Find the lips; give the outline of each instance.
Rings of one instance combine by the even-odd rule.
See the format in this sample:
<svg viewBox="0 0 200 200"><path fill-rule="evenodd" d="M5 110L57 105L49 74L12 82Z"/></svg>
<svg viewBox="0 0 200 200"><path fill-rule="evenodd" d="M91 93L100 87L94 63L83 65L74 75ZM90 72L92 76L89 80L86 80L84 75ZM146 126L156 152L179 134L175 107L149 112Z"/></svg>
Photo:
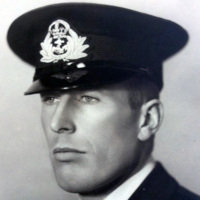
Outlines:
<svg viewBox="0 0 200 200"><path fill-rule="evenodd" d="M62 153L78 153L83 154L86 152L79 150L67 147L64 148L56 148L53 150L53 154Z"/></svg>
<svg viewBox="0 0 200 200"><path fill-rule="evenodd" d="M81 150L67 147L62 148L58 147L53 150L53 153L55 160L59 161L57 162L62 162L67 163L76 161L76 162L81 159L83 158L83 156L86 152Z"/></svg>

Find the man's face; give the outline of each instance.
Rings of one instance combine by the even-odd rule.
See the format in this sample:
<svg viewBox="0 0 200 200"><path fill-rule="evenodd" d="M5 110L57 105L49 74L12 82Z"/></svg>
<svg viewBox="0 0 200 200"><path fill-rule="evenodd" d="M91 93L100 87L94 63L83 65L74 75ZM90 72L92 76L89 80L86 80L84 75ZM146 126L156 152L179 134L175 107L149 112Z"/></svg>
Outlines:
<svg viewBox="0 0 200 200"><path fill-rule="evenodd" d="M55 92L41 95L43 104L41 117L44 130L47 140L50 152L50 156L59 186L65 190L70 192L81 193L93 191L105 186L110 183L134 171L138 161L140 152L139 143L137 137L139 129L139 122L140 111L131 109L129 103L129 96L128 91L114 87L91 90L76 90L63 93Z"/></svg>

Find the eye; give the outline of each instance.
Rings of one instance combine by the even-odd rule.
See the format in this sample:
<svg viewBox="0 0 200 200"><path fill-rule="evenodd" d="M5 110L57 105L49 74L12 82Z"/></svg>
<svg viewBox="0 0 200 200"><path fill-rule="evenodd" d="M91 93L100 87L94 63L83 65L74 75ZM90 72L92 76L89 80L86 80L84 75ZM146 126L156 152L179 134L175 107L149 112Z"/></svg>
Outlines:
<svg viewBox="0 0 200 200"><path fill-rule="evenodd" d="M92 104L99 101L99 99L88 95L85 95L81 96L81 97L80 101L90 104Z"/></svg>
<svg viewBox="0 0 200 200"><path fill-rule="evenodd" d="M49 96L43 95L45 96L41 95L42 102L47 105L52 105L60 101L60 98L55 96Z"/></svg>

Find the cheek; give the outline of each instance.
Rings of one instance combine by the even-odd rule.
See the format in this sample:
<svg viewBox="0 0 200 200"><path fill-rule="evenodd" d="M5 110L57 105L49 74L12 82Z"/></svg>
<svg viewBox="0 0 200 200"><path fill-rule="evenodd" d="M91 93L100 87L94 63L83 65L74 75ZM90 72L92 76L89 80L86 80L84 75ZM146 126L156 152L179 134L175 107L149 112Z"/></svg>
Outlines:
<svg viewBox="0 0 200 200"><path fill-rule="evenodd" d="M83 168L83 164L81 170L84 175L84 182L88 182L87 183L91 190L102 185L107 184L113 180L123 176L124 171L134 168L137 162L138 149L137 138L137 126L128 118L117 115L113 113L113 115L101 118L92 118L92 122L89 123L83 128L88 131L82 137L82 141L86 142L87 140L87 145L90 150L90 152Z"/></svg>
<svg viewBox="0 0 200 200"><path fill-rule="evenodd" d="M118 143L128 140L132 137L134 138L137 134L138 130L138 124L137 115L128 110L127 111L122 109L122 111L119 109L114 109L110 110L102 110L99 112L93 112L91 116L86 118L84 123L84 120L82 120L84 126L85 123L84 130L85 130L89 129L89 133L93 133L89 136L95 140L112 144L114 141Z"/></svg>
<svg viewBox="0 0 200 200"><path fill-rule="evenodd" d="M100 169L112 168L119 165L120 161L123 159L129 162L134 152L136 147L137 139L138 128L137 123L136 116L129 111L124 110L123 112L118 109L112 109L112 112L106 108L105 110L101 110L101 114L99 115L95 112L94 116L90 118L85 119L85 122L83 126L83 130L87 130L83 136L85 141L87 141L93 152L93 158L96 166Z"/></svg>

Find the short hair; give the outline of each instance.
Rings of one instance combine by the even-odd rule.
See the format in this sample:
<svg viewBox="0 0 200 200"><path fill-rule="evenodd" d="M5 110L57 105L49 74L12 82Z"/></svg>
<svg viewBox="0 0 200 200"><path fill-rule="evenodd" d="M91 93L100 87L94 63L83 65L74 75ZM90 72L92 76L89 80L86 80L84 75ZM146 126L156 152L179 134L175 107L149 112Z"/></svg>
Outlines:
<svg viewBox="0 0 200 200"><path fill-rule="evenodd" d="M135 109L140 107L146 102L153 99L159 99L159 92L160 92L159 88L156 83L149 78L135 75L131 78L120 83L119 82L119 87L123 87L124 88L129 92L130 96L130 102L131 108Z"/></svg>

